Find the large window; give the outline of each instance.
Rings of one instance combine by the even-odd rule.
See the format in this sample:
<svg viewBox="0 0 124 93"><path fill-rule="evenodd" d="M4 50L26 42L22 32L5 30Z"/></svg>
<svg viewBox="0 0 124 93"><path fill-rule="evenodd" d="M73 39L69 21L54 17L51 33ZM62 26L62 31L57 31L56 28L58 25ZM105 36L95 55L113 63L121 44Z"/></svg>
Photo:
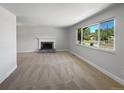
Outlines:
<svg viewBox="0 0 124 93"><path fill-rule="evenodd" d="M110 49L114 49L114 19L110 19L112 20L109 20L97 23L98 24L91 25L83 28L79 28L77 32L78 34L77 33L77 38L78 44L86 46L94 47L99 48L103 48L103 49L105 48Z"/></svg>
<svg viewBox="0 0 124 93"><path fill-rule="evenodd" d="M100 47L103 48L108 48L113 49L114 45L114 20L108 20L110 21L101 22L100 25Z"/></svg>
<svg viewBox="0 0 124 93"><path fill-rule="evenodd" d="M83 43L82 41L83 45L90 46L92 46L97 47L98 45L98 35L99 25L97 24L98 25L94 25L87 27L83 28L83 34L82 32L83 36L82 39L83 37Z"/></svg>

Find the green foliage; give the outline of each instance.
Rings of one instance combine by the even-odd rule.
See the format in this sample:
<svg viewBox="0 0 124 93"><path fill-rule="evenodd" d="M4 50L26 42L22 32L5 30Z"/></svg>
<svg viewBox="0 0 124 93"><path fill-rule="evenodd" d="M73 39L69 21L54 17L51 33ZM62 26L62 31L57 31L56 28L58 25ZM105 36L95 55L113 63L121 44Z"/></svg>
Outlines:
<svg viewBox="0 0 124 93"><path fill-rule="evenodd" d="M95 33L91 33L91 37L94 37L96 41L97 39L98 41L98 29L96 29Z"/></svg>
<svg viewBox="0 0 124 93"><path fill-rule="evenodd" d="M114 36L114 28L110 28L112 29L100 29L100 36L101 40L106 42L107 43L109 39L113 36Z"/></svg>
<svg viewBox="0 0 124 93"><path fill-rule="evenodd" d="M84 28L83 29L83 40L90 40L90 28L86 27Z"/></svg>
<svg viewBox="0 0 124 93"><path fill-rule="evenodd" d="M96 41L98 38L98 29L93 33L92 34L89 27L87 27L83 29L83 40L88 40L88 42L91 38L91 37L95 38Z"/></svg>
<svg viewBox="0 0 124 93"><path fill-rule="evenodd" d="M113 35L114 37L114 28L110 28L112 29L100 29L100 38L101 40L106 42L107 43L110 38L112 38ZM96 39L94 40L98 40L98 29L93 33L92 34L89 27L85 27L84 29L83 27L83 40L85 40L89 41L91 38L92 37Z"/></svg>

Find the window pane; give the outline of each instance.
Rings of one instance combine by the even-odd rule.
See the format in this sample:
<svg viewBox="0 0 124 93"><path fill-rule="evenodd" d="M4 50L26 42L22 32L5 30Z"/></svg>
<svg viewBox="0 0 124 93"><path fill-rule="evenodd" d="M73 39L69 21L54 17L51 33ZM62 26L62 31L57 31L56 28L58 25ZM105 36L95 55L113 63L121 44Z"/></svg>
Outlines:
<svg viewBox="0 0 124 93"><path fill-rule="evenodd" d="M77 44L81 44L81 28L79 28L77 34Z"/></svg>
<svg viewBox="0 0 124 93"><path fill-rule="evenodd" d="M105 22L100 23L100 47L102 48L106 48L113 49L114 45L114 20L110 20Z"/></svg>
<svg viewBox="0 0 124 93"><path fill-rule="evenodd" d="M94 25L87 27L83 28L83 45L89 46L98 47L98 33L99 25L97 24L98 25Z"/></svg>

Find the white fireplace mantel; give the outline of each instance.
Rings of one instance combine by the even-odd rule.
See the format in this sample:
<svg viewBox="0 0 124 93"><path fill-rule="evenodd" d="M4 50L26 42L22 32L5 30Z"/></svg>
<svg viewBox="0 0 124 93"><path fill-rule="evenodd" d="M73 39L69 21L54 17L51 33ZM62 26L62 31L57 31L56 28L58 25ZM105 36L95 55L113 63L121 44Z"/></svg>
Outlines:
<svg viewBox="0 0 124 93"><path fill-rule="evenodd" d="M55 42L56 38L54 37L37 37L38 43L38 47L40 50L41 46L41 42L54 42L54 49L55 47Z"/></svg>

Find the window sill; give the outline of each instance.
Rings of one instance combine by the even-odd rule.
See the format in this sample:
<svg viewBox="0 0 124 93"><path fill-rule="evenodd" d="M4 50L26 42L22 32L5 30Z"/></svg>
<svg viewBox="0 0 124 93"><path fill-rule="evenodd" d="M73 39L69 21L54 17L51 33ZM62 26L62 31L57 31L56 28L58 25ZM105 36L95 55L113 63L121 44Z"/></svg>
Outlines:
<svg viewBox="0 0 124 93"><path fill-rule="evenodd" d="M99 51L104 52L115 55L115 50L111 49L102 48L98 48L90 46L80 45L82 44L75 44L79 46L88 48L93 49Z"/></svg>

